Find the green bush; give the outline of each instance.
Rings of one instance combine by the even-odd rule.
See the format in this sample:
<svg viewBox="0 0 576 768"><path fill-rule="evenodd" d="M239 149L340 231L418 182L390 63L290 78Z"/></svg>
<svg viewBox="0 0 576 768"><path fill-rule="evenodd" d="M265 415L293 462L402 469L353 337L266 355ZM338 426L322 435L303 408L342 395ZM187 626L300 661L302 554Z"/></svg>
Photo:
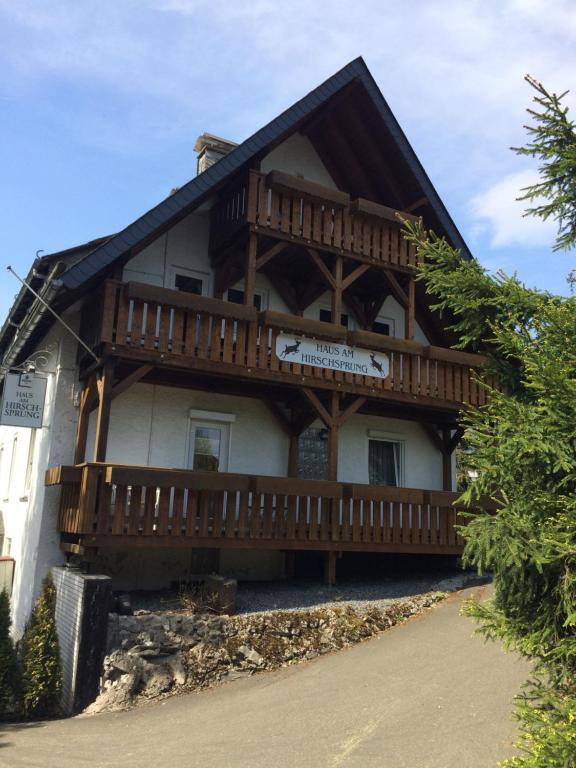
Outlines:
<svg viewBox="0 0 576 768"><path fill-rule="evenodd" d="M22 680L22 713L26 719L37 719L57 716L60 711L60 698L62 683L60 652L55 622L56 591L51 577L49 574L44 580L41 593L35 605L19 646L19 652Z"/></svg>
<svg viewBox="0 0 576 768"><path fill-rule="evenodd" d="M18 671L16 653L10 633L10 601L5 589L0 594L0 718L5 719L14 715L17 708L18 696Z"/></svg>
<svg viewBox="0 0 576 768"><path fill-rule="evenodd" d="M469 452L461 453L462 468L469 480L460 500L474 508L484 496L496 502L495 513L470 513L468 524L461 530L465 540L464 561L494 575L494 599L468 606L467 612L479 620L483 632L534 660L534 677L523 696L518 698L516 712L521 724L520 754L504 764L510 768L576 768L576 382L576 296L562 297L526 288L515 276L491 275L475 260L467 261L443 239L425 233L422 224L406 224L406 234L424 260L418 277L434 297L436 311L446 314L461 348L471 351L481 349L489 355L489 372L497 375L502 388L492 392L488 404L465 415L462 420ZM540 182L524 190L522 198L535 204L527 213L558 222L555 250L576 247L576 127L558 97L530 78L529 82L536 90L536 109L529 110L535 124L528 127L531 143L516 151L540 159ZM568 279L575 287L576 274Z"/></svg>

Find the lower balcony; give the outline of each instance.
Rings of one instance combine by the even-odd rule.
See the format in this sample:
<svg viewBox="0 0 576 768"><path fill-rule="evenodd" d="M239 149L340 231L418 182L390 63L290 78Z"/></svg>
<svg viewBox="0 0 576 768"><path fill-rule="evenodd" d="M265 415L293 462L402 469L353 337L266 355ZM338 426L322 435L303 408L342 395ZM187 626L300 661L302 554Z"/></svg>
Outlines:
<svg viewBox="0 0 576 768"><path fill-rule="evenodd" d="M296 550L387 552L460 555L464 543L456 526L464 521L455 505L458 493L264 476L177 470L103 463L87 463L82 465L54 467L47 472L46 485L62 486L58 526L63 550L80 555L91 549L144 547L233 548Z"/></svg>

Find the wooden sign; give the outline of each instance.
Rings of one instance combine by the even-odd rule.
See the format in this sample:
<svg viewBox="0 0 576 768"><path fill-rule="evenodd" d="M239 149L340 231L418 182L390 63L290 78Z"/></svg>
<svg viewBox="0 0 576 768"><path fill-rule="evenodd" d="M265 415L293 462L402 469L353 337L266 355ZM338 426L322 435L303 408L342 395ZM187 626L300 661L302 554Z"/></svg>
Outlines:
<svg viewBox="0 0 576 768"><path fill-rule="evenodd" d="M279 334L276 343L276 354L279 360L349 373L384 378L389 375L389 361L386 354L358 348L336 343L283 334Z"/></svg>
<svg viewBox="0 0 576 768"><path fill-rule="evenodd" d="M44 406L47 382L47 378L31 373L6 373L0 416L0 425L30 428L42 428Z"/></svg>

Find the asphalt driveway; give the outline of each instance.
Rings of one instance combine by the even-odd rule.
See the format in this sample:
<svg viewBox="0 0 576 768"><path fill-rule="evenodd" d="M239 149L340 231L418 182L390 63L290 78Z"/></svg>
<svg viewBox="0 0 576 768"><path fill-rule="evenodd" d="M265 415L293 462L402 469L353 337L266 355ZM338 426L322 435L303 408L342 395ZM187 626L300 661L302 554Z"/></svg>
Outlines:
<svg viewBox="0 0 576 768"><path fill-rule="evenodd" d="M429 612L364 643L308 663L239 680L208 691L184 695L127 712L72 719L29 726L0 726L0 767L5 768L144 768L163 765L175 768L490 768L511 754L516 727L511 715L513 698L530 672L527 663L474 635L474 622L458 615L464 598L485 596L486 586L457 593Z"/></svg>

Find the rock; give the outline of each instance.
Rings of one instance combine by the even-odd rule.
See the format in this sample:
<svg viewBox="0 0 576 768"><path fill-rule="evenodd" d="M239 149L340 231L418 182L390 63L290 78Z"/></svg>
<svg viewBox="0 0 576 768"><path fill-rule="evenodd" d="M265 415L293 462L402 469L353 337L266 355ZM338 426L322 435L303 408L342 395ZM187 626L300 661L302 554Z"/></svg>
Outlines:
<svg viewBox="0 0 576 768"><path fill-rule="evenodd" d="M183 685L186 683L187 675L182 652L178 652L166 658L164 662L170 671L175 685Z"/></svg>
<svg viewBox="0 0 576 768"><path fill-rule="evenodd" d="M160 663L147 663L144 668L143 673L143 685L141 694L149 698L154 698L166 692L172 688L174 680L171 668L164 662Z"/></svg>

